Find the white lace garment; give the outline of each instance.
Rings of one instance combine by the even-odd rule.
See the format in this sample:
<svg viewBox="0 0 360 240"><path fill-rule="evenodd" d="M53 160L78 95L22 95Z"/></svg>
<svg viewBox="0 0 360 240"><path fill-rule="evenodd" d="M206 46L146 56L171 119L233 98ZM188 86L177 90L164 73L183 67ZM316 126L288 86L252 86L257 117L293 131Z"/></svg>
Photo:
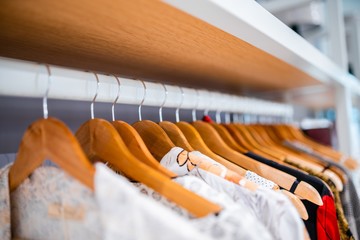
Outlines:
<svg viewBox="0 0 360 240"><path fill-rule="evenodd" d="M16 238L21 239L104 239L110 240L115 239L135 240L152 239L212 239L201 233L188 222L152 199L147 198L138 192L138 190L123 177L114 173L103 164L97 163L96 167L95 182L95 193L90 190L58 168L49 166L36 169L15 191L9 194L8 174L11 164L0 169L0 239L7 240Z"/></svg>
<svg viewBox="0 0 360 240"><path fill-rule="evenodd" d="M164 156L160 162L162 165L180 176L184 175L184 174L197 177L207 183L211 187L219 192L227 194L234 201L252 212L253 216L257 217L258 221L264 225L272 235L274 239L289 240L287 239L304 240L304 225L297 211L290 201L283 195L272 190L261 187L259 187L256 191L252 192L242 187L211 173L196 167L189 171L187 166L184 164L180 166L177 159L178 155L184 150L178 147L174 147ZM189 161L191 165L191 154Z"/></svg>

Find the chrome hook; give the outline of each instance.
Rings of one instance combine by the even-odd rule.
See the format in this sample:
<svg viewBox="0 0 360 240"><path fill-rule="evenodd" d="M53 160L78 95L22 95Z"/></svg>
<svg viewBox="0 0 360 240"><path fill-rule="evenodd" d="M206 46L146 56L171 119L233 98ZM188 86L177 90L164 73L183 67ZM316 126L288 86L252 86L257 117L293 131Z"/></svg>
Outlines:
<svg viewBox="0 0 360 240"><path fill-rule="evenodd" d="M97 83L96 92L93 99L91 103L91 119L94 119L94 104L98 94L99 86L100 85L98 76L94 71L94 74L96 78Z"/></svg>
<svg viewBox="0 0 360 240"><path fill-rule="evenodd" d="M220 108L216 110L216 114L215 119L216 119L216 123L219 124L221 123L221 112L222 112Z"/></svg>
<svg viewBox="0 0 360 240"><path fill-rule="evenodd" d="M231 120L230 114L231 113L227 112L225 114L225 124L230 124Z"/></svg>
<svg viewBox="0 0 360 240"><path fill-rule="evenodd" d="M142 100L140 103L138 110L139 117L139 121L142 121L141 111L142 105L144 102L146 95L147 89L144 81L142 80L140 80L143 85L144 89L144 92Z"/></svg>
<svg viewBox="0 0 360 240"><path fill-rule="evenodd" d="M199 92L197 89L195 89L197 96L196 104L194 108L192 110L192 119L194 123L197 119L196 116L196 111L198 107L200 101L200 97Z"/></svg>
<svg viewBox="0 0 360 240"><path fill-rule="evenodd" d="M115 105L117 102L119 97L120 91L120 81L118 77L114 75L113 75L116 79L117 80L118 88L117 95L113 103L112 104L112 121L115 121Z"/></svg>
<svg viewBox="0 0 360 240"><path fill-rule="evenodd" d="M184 92L182 87L179 87L179 88L181 91L181 101L177 108L176 109L175 113L176 121L177 122L181 121L180 120L179 113L179 111L183 103L184 99Z"/></svg>
<svg viewBox="0 0 360 240"><path fill-rule="evenodd" d="M48 83L47 88L44 95L43 100L43 111L44 119L47 119L48 117L48 106L47 101L50 88L51 82L51 72L50 67L47 63L46 65L46 67L48 74Z"/></svg>
<svg viewBox="0 0 360 240"><path fill-rule="evenodd" d="M207 106L204 110L204 116L208 115L209 113L209 109L212 105L212 99L211 92L206 90L204 91L208 92L210 100L209 106L208 104Z"/></svg>
<svg viewBox="0 0 360 240"><path fill-rule="evenodd" d="M162 111L163 107L165 104L167 99L168 93L168 91L165 85L166 84L161 84L163 87L165 91L165 96L163 102L160 107L159 110L159 121L162 122L163 120Z"/></svg>

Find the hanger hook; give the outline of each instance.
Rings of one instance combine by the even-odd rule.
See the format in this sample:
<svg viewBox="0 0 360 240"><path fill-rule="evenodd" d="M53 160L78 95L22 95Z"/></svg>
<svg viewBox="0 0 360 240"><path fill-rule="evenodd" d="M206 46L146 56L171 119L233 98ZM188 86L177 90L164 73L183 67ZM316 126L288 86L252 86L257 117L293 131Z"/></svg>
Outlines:
<svg viewBox="0 0 360 240"><path fill-rule="evenodd" d="M177 108L176 109L175 115L176 119L176 122L179 122L180 121L179 112L180 109L183 103L184 99L184 92L182 87L179 87L179 88L181 92L181 101Z"/></svg>
<svg viewBox="0 0 360 240"><path fill-rule="evenodd" d="M200 100L200 95L198 90L196 89L195 89L197 97L196 104L194 108L192 110L192 119L194 123L197 119L196 116L196 111L198 107Z"/></svg>
<svg viewBox="0 0 360 240"><path fill-rule="evenodd" d="M46 67L48 74L48 81L47 88L44 95L43 100L43 113L44 119L47 119L48 117L48 106L47 101L50 88L51 82L51 72L50 67L47 63L46 65Z"/></svg>
<svg viewBox="0 0 360 240"><path fill-rule="evenodd" d="M120 81L118 77L114 75L112 75L116 78L118 86L117 95L113 103L112 104L112 121L115 121L115 105L117 102L119 97L120 91Z"/></svg>
<svg viewBox="0 0 360 240"><path fill-rule="evenodd" d="M225 124L230 124L231 121L230 112L226 112L225 115Z"/></svg>
<svg viewBox="0 0 360 240"><path fill-rule="evenodd" d="M165 96L163 102L160 107L159 110L159 119L161 123L163 120L162 111L163 107L165 104L167 99L168 91L165 85L165 84L162 83L161 85L163 86L165 92Z"/></svg>
<svg viewBox="0 0 360 240"><path fill-rule="evenodd" d="M94 104L97 97L99 88L99 83L100 85L98 76L94 71L94 74L96 78L97 84L96 88L96 92L93 99L91 103L91 119L94 119Z"/></svg>
<svg viewBox="0 0 360 240"><path fill-rule="evenodd" d="M210 101L208 106L207 104L207 106L204 110L204 116L208 115L209 113L209 109L212 105L212 99L211 92L206 90L205 90L209 95Z"/></svg>
<svg viewBox="0 0 360 240"><path fill-rule="evenodd" d="M221 123L221 112L222 112L220 108L219 107L216 111L216 115L215 120L216 118L216 123L219 124Z"/></svg>
<svg viewBox="0 0 360 240"><path fill-rule="evenodd" d="M147 89L144 81L142 80L140 80L143 85L144 88L144 92L143 97L139 105L138 111L139 117L139 121L142 121L142 116L141 112L142 106L146 97L146 95Z"/></svg>

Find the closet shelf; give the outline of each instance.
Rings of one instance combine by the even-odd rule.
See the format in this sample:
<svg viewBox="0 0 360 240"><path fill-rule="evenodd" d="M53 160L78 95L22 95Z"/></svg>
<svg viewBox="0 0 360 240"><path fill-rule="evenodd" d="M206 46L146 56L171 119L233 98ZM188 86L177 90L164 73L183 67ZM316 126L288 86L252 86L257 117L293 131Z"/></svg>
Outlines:
<svg viewBox="0 0 360 240"><path fill-rule="evenodd" d="M360 89L356 81L300 37L293 32L253 0L200 0L192 1L172 0L158 1L136 0L113 0L76 1L66 0L60 1L31 0L27 1L6 1L1 4L0 13L0 56L33 61L109 74L115 74L130 78L134 78L223 91L236 94L279 90L280 91L337 82L341 84L352 84L356 90Z"/></svg>
<svg viewBox="0 0 360 240"><path fill-rule="evenodd" d="M217 0L195 1L189 2L178 0L163 0L166 2L230 34L252 45L294 67L304 73L312 77L315 82L322 85L327 84L327 85L340 84L349 87L355 93L360 94L360 87L359 80L352 75L343 70L313 46L266 10L259 4L255 1L249 0L236 1L232 0ZM292 84L292 88L296 88L296 82L302 82L298 75L288 76L286 81ZM306 83L301 86L306 88ZM258 66L260 71L262 66ZM266 73L263 77L266 78Z"/></svg>

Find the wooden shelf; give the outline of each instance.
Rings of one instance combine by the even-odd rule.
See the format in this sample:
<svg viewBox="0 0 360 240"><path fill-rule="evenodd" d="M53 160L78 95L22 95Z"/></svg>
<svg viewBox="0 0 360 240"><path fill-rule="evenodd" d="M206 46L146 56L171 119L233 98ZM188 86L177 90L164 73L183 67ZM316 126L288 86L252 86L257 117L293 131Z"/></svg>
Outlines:
<svg viewBox="0 0 360 240"><path fill-rule="evenodd" d="M318 84L322 82L298 68L224 31L163 2L143 0L109 0L79 1L65 0L61 1L31 0L26 1L15 0L11 1L2 1L0 9L0 56L33 61L80 69L116 74L126 77L165 82L194 87L200 87L236 93L247 91L284 90ZM195 10L197 1L191 1ZM211 1L201 1L207 3Z"/></svg>
<svg viewBox="0 0 360 240"><path fill-rule="evenodd" d="M159 1L137 0L127 1L95 0L90 2L83 0L73 1L69 0L57 1L37 0L19 1L2 1L0 9L0 56L33 61L109 74L117 74L124 77L141 79L235 93L273 91L279 91L331 83L349 84L355 89L360 89L356 79L343 71L303 39L252 0L199 0L193 1L171 0Z"/></svg>
<svg viewBox="0 0 360 240"><path fill-rule="evenodd" d="M276 57L316 79L320 84L338 84L345 85L359 93L359 82L356 78L344 71L327 57L275 17L256 2L251 0L244 0L240 1L232 0L217 0L193 1L169 0L164 0L168 3L230 34L249 43L258 48ZM302 81L295 75L287 79L289 81Z"/></svg>

